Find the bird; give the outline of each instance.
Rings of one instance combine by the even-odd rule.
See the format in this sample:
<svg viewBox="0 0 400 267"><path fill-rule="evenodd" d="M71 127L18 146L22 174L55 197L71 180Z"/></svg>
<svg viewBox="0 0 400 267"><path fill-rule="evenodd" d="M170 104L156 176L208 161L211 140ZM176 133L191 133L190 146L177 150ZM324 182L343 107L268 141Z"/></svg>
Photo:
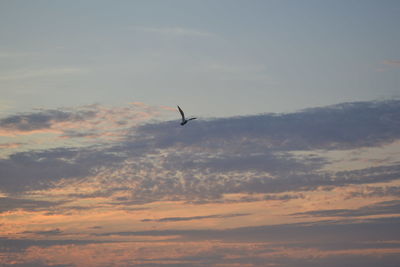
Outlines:
<svg viewBox="0 0 400 267"><path fill-rule="evenodd" d="M189 121L192 120L197 119L194 117L187 119L185 117L184 113L180 107L178 106L177 106L180 113L182 117L182 122L179 124L183 126L184 125Z"/></svg>

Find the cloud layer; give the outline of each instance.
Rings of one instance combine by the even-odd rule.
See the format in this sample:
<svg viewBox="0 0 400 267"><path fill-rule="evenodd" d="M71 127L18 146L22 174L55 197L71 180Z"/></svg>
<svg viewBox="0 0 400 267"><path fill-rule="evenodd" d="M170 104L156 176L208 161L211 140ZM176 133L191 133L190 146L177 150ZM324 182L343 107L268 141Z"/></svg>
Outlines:
<svg viewBox="0 0 400 267"><path fill-rule="evenodd" d="M129 199L144 202L166 199L181 199L192 201L203 199L217 199L228 193L270 193L311 190L323 186L342 186L354 184L366 184L392 181L398 179L400 172L400 165L395 162L390 164L345 171L321 171L331 163L330 159L313 153L314 150L325 151L342 151L382 146L394 142L400 138L400 101L387 101L385 102L364 102L343 104L324 108L311 109L291 114L274 114L194 121L189 127L177 127L177 123L172 121L134 126L125 137L114 143L81 148L59 148L47 150L16 153L0 161L0 167L3 181L1 190L6 192L43 189L55 186L58 181L65 179L88 179L96 176L113 177L112 181L119 181L118 189L122 187L131 192ZM49 128L51 123L69 121L74 123L97 115L92 111L69 113L51 110L35 114L9 117L1 120L3 128L24 131ZM111 195L114 184L110 181L108 186ZM297 151L303 151L301 155L292 153Z"/></svg>
<svg viewBox="0 0 400 267"><path fill-rule="evenodd" d="M46 110L9 116L0 120L0 133L19 146L2 146L10 152L0 159L0 213L3 217L0 241L0 263L6 266L151 266L218 266L222 264L236 266L319 266L364 265L396 266L400 250L398 228L400 209L399 201L400 173L400 101L358 102L310 109L288 114L265 114L243 117L199 119L181 128L178 118L173 121L154 121L159 114L169 114L169 108L157 108L135 103L128 107L111 108L98 105L68 109ZM25 143L35 141L39 133L55 134L55 146L30 149Z"/></svg>

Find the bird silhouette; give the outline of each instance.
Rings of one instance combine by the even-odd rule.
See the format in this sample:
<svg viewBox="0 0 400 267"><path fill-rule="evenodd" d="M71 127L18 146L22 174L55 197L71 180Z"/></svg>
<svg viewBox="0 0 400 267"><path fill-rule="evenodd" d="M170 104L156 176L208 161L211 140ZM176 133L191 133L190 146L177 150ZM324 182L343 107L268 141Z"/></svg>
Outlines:
<svg viewBox="0 0 400 267"><path fill-rule="evenodd" d="M185 117L183 110L178 106L177 106L180 113L182 117L182 122L179 124L183 126L184 125L189 121L192 120L197 119L194 117L187 119Z"/></svg>

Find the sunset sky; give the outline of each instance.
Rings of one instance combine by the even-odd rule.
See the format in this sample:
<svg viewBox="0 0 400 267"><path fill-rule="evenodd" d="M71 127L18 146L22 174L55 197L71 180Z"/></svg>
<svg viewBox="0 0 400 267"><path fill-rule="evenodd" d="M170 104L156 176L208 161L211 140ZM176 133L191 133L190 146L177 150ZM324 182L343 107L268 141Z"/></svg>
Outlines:
<svg viewBox="0 0 400 267"><path fill-rule="evenodd" d="M96 0L43 1L0 0L0 266L11 267L203 266L362 267L398 267L400 257L400 1L370 1L316 1L258 1L212 0L192 1L110 1ZM199 118L182 127L176 105L180 105L188 115Z"/></svg>

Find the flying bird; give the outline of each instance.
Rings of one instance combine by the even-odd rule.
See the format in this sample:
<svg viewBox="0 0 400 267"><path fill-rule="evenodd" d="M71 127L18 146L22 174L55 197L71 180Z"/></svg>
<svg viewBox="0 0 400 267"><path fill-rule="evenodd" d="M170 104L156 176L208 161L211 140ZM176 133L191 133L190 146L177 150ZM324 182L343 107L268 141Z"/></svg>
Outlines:
<svg viewBox="0 0 400 267"><path fill-rule="evenodd" d="M193 117L188 119L186 119L184 113L180 107L178 106L177 106L180 113L182 117L182 122L180 123L182 126L186 124L188 121L196 119L197 118Z"/></svg>

